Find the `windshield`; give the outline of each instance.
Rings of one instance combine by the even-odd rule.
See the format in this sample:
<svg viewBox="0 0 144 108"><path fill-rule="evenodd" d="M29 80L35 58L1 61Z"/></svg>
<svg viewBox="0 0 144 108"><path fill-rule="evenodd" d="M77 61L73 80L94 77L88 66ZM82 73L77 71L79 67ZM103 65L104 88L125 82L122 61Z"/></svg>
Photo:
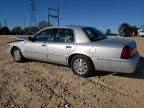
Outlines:
<svg viewBox="0 0 144 108"><path fill-rule="evenodd" d="M86 28L82 28L82 29L89 38L91 41L96 41L99 40L107 38L106 37L102 32L92 27L88 27Z"/></svg>

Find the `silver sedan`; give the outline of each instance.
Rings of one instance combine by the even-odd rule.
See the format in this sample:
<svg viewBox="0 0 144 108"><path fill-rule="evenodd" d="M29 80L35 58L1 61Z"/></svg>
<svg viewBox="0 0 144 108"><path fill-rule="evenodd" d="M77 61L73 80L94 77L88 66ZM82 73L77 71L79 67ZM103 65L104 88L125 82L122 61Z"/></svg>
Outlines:
<svg viewBox="0 0 144 108"><path fill-rule="evenodd" d="M123 39L116 37L118 38L107 37L102 33L98 30L93 27L71 26L64 26L62 27L52 27L46 28L40 31L33 36L26 39L18 39L14 41L8 43L8 51L13 57L16 62L21 62L25 60L26 59L30 59L44 61L48 62L53 63L70 66L74 73L80 76L85 77L90 75L94 70L98 70L114 72L119 72L130 73L134 72L137 66L140 57L137 51L135 41L131 40Z"/></svg>

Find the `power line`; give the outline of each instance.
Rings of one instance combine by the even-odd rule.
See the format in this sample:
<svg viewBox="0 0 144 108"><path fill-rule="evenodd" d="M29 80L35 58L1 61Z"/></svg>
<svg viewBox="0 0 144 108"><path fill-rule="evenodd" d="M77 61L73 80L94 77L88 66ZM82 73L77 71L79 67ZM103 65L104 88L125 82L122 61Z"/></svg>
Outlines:
<svg viewBox="0 0 144 108"><path fill-rule="evenodd" d="M37 25L36 11L36 0L30 0L30 28L31 28ZM30 29L30 31L31 31L31 30Z"/></svg>
<svg viewBox="0 0 144 108"><path fill-rule="evenodd" d="M60 11L59 4L56 10L56 8L48 8L48 27L50 23L50 18L58 19L57 20L57 24L59 27L60 23L60 13L59 15ZM57 12L57 14L56 15L52 12Z"/></svg>

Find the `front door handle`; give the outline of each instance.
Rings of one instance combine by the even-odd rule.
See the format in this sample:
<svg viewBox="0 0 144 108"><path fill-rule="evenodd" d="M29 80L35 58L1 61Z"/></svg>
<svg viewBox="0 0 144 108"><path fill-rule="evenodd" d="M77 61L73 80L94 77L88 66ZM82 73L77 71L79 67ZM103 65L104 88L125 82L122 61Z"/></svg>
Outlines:
<svg viewBox="0 0 144 108"><path fill-rule="evenodd" d="M44 44L40 45L43 46L47 46Z"/></svg>
<svg viewBox="0 0 144 108"><path fill-rule="evenodd" d="M72 48L72 46L66 46L66 48Z"/></svg>

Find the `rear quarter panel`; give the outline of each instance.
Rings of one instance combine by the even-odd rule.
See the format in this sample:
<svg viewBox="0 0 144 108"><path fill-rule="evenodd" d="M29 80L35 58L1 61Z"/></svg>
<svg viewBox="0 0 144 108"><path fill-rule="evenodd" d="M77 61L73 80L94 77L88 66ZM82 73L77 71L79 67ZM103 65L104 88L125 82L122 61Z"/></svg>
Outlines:
<svg viewBox="0 0 144 108"><path fill-rule="evenodd" d="M103 44L98 42L99 43L85 43L77 44L76 46L76 50L72 53L75 54L73 53L83 54L90 57L90 58L103 59L110 59L108 60L120 59L121 52L123 47L123 45L119 46L115 46L107 44Z"/></svg>

